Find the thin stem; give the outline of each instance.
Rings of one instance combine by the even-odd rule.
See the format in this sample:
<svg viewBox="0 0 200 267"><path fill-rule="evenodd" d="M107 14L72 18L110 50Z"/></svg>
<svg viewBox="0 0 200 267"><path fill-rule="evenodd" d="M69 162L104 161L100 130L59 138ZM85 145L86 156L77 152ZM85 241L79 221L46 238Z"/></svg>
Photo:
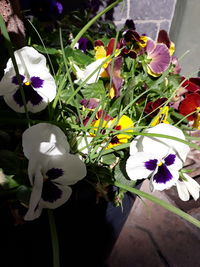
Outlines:
<svg viewBox="0 0 200 267"><path fill-rule="evenodd" d="M51 237L52 243L53 259L53 267L58 267L60 266L59 251L59 245L57 233L55 219L53 212L53 210L48 210L49 223L50 227Z"/></svg>
<svg viewBox="0 0 200 267"><path fill-rule="evenodd" d="M49 61L49 63L51 67L54 77L55 77L55 71L49 55L46 47L44 43L42 38L37 30L30 20L27 21L31 24L31 25L35 31L39 38L47 54L47 57Z"/></svg>
<svg viewBox="0 0 200 267"><path fill-rule="evenodd" d="M187 221L200 228L200 221L186 213L179 209L156 197L145 192L139 190L120 183L118 181L114 181L112 184L120 188L135 194L139 196L147 199L161 206L177 215L181 217Z"/></svg>

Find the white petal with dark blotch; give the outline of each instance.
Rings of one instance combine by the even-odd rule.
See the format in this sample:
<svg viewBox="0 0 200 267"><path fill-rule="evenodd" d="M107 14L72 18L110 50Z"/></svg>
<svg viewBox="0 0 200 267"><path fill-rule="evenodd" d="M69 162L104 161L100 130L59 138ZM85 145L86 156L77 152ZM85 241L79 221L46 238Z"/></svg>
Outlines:
<svg viewBox="0 0 200 267"><path fill-rule="evenodd" d="M54 202L44 201L42 198L39 203L39 208L45 208L54 209L59 207L65 203L67 202L70 197L72 193L72 191L71 187L62 185L57 184L59 185L56 185L62 193L60 198L56 199Z"/></svg>
<svg viewBox="0 0 200 267"><path fill-rule="evenodd" d="M19 72L20 74L26 76L24 77L29 77L29 71L31 72L35 68L38 74L40 73L40 69L46 68L46 58L36 50L35 49L31 47L26 46L16 51L15 50L14 54L18 67ZM12 92L18 87L16 84L12 83L12 77L17 75L16 74L11 58L10 58L7 63L6 67L4 71L4 75L1 81L0 82L0 95L2 95L7 94Z"/></svg>
<svg viewBox="0 0 200 267"><path fill-rule="evenodd" d="M147 162L150 160L157 160L156 156L153 154L142 152L138 152L133 155L129 157L126 163L126 171L128 175L131 180L135 180L147 178L152 174L153 170L149 170L145 165L145 162Z"/></svg>
<svg viewBox="0 0 200 267"><path fill-rule="evenodd" d="M49 161L47 163L46 161L46 166L44 166L44 172L48 171L49 169L54 168L62 169L64 173L63 175L58 178L55 179L54 182L64 185L72 185L82 179L86 176L86 167L82 160L80 160L78 156L67 153L66 154L55 156L57 157L51 157Z"/></svg>

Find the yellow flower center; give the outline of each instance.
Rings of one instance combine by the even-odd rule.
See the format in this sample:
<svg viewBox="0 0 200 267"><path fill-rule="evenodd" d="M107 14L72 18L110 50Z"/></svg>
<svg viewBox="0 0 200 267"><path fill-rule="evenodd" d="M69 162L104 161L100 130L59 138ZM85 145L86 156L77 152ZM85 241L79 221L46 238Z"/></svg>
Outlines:
<svg viewBox="0 0 200 267"><path fill-rule="evenodd" d="M95 57L96 60L101 59L106 57L106 51L104 47L102 46L99 46L95 47L95 52L96 50Z"/></svg>
<svg viewBox="0 0 200 267"><path fill-rule="evenodd" d="M29 86L31 83L28 81L24 83L24 85Z"/></svg>
<svg viewBox="0 0 200 267"><path fill-rule="evenodd" d="M163 162L161 161L156 165L158 166L162 166L163 164Z"/></svg>

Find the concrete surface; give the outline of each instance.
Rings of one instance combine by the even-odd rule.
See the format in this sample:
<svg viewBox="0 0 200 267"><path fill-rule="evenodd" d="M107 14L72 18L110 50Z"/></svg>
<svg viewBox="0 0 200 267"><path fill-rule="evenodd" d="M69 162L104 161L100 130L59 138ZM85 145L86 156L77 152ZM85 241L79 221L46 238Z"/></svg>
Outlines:
<svg viewBox="0 0 200 267"><path fill-rule="evenodd" d="M170 32L170 36L174 41L176 45L176 54L180 59L188 50L188 53L181 59L180 63L182 67L182 73L187 76L190 75L195 77L200 69L200 55L199 57L200 47L199 43L200 37L200 31L199 27L200 23L200 0L177 0L177 5L174 18L172 22L172 26Z"/></svg>
<svg viewBox="0 0 200 267"><path fill-rule="evenodd" d="M200 266L199 250L200 244L200 229L194 229L185 221L172 213L157 205L145 199L137 198L134 204L127 220L123 228L112 252L108 261L108 267L196 267ZM153 195L174 205L176 204L163 192L156 191ZM149 183L146 179L141 188L141 190L149 193Z"/></svg>

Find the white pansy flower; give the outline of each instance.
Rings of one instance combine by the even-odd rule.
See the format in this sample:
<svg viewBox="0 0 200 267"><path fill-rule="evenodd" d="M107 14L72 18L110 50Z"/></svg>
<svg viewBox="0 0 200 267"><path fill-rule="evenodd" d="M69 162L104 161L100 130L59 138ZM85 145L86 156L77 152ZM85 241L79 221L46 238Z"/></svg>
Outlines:
<svg viewBox="0 0 200 267"><path fill-rule="evenodd" d="M55 156L43 155L45 154L38 155L33 153L29 161L28 171L29 175L30 182L33 188L29 202L29 208L24 218L26 220L31 220L35 219L39 217L41 213L43 208L54 209L64 204L70 197L72 193L72 190L70 186L74 184L85 177L86 173L86 169L85 165L76 155L72 155L68 153L60 155Z"/></svg>
<svg viewBox="0 0 200 267"><path fill-rule="evenodd" d="M14 54L17 64L25 97L28 111L35 113L41 111L47 107L48 103L54 99L56 95L56 86L55 81L48 69L46 65L46 58L41 54L31 47L26 46L16 51L15 50ZM11 109L12 108L14 111L22 113L25 112L24 106L22 98L19 87L19 83L15 72L13 64L10 58L4 71L4 75L0 83L0 93L4 98L5 101Z"/></svg>
<svg viewBox="0 0 200 267"><path fill-rule="evenodd" d="M25 216L25 220L32 220L39 217L43 208L48 208L53 209L58 207L65 203L69 198L71 196L72 190L70 186L74 184L85 177L86 173L86 165L75 155L69 154L70 148L65 135L57 126L47 123L40 123L27 129L22 136L22 145L25 156L29 159L28 170L29 181L33 188L29 202L29 208L27 213Z"/></svg>
<svg viewBox="0 0 200 267"><path fill-rule="evenodd" d="M152 136L140 136L133 140L130 146L130 155L132 155L136 152L141 152L141 151L150 153L155 152L161 158L163 154L167 154L170 148L175 154L177 154L183 163L185 161L188 153L190 149L189 146L181 142L167 138L158 137ZM185 136L181 129L178 128L172 125L163 123L160 123L153 127L149 128L143 132L148 133L150 133L161 134L178 138L184 140L185 140Z"/></svg>
<svg viewBox="0 0 200 267"><path fill-rule="evenodd" d="M151 136L151 137L144 136L140 136L131 142L130 147L130 156L127 161L126 166L126 170L128 175L130 179L135 180L147 178L150 178L150 184L151 190L163 190L169 188L174 185L178 181L179 177L179 171L182 167L187 155L189 151L189 147L182 143L171 139ZM185 140L183 132L179 129L171 125L162 123L145 131L148 133L163 134L168 135L173 137L177 137Z"/></svg>
<svg viewBox="0 0 200 267"><path fill-rule="evenodd" d="M77 65L74 64L74 67L76 71L77 80L75 82L77 83L81 81L82 82L84 82L95 70L95 72L86 82L86 84L91 84L97 82L101 74L104 70L104 68L100 68L105 59L106 58L102 58L95 61L88 65L84 70L80 69Z"/></svg>
<svg viewBox="0 0 200 267"><path fill-rule="evenodd" d="M184 179L182 180L178 180L176 183L176 185L178 193L179 196L182 201L188 201L190 198L190 194L194 199L195 201L199 198L200 194L200 185L193 179L187 174L185 173L183 173Z"/></svg>

